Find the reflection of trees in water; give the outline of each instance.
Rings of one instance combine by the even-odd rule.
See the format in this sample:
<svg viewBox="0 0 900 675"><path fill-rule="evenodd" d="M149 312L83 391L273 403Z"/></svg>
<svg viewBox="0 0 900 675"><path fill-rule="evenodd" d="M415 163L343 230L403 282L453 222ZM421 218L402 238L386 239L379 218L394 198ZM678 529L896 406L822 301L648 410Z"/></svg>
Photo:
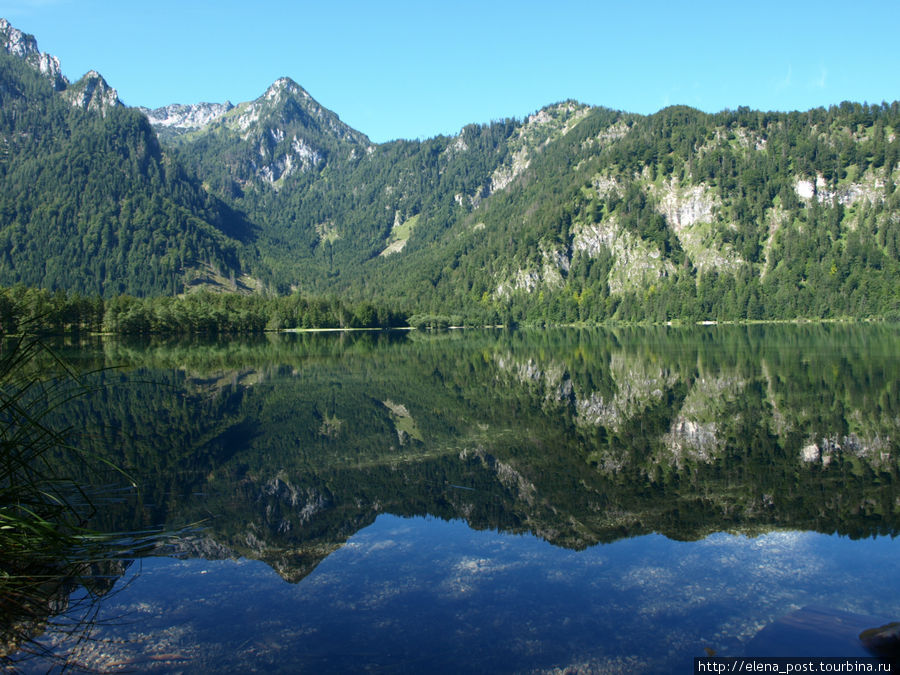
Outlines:
<svg viewBox="0 0 900 675"><path fill-rule="evenodd" d="M92 448L113 448L142 486L140 501L104 512L104 528L210 520L202 539L181 542L185 551L208 557L247 556L267 561L287 579L299 580L344 541L383 512L465 519L472 527L534 533L557 545L575 549L655 531L676 539L695 539L720 530L754 533L783 527L862 536L897 533L900 512L896 438L900 437L897 338L883 327L761 327L592 331L472 332L437 335L273 336L253 342L223 342L205 346L159 344L106 349L106 357L130 364L98 397L76 402L77 419L90 420Z"/></svg>
<svg viewBox="0 0 900 675"><path fill-rule="evenodd" d="M58 414L65 404L89 393L74 371L39 341L28 336L5 340L0 334L0 663L12 668L33 654L53 658L53 649L37 640L44 632L68 636L76 642L89 639L100 597L106 596L130 564L129 559L155 549L162 537L157 533L102 533L87 527L87 522L104 501L112 497L106 490L98 494L75 473L86 474L104 463L70 445L72 425L62 424ZM62 667L72 665L71 656L59 656Z"/></svg>
<svg viewBox="0 0 900 675"><path fill-rule="evenodd" d="M0 663L14 670L39 657L42 670L55 664L61 669L92 669L89 664L80 662L80 653L95 642L94 632L102 626L99 618L102 604L124 589L122 581L136 560L147 556L178 554L177 539L185 533L154 531L105 533L79 528L65 543L54 542L41 551L18 551L11 557L5 549L0 556L0 568L3 574L0 584ZM115 623L121 617L105 620Z"/></svg>
<svg viewBox="0 0 900 675"><path fill-rule="evenodd" d="M109 595L120 578L132 564L131 560L114 559L105 561L49 564L39 568L16 570L16 581L4 583L4 596L0 606L0 659L8 667L21 666L30 659L39 657L69 668L78 668L77 645L89 640L96 626L101 601ZM55 648L60 644L68 644L71 648L61 651ZM39 639L45 634L52 636L48 644Z"/></svg>

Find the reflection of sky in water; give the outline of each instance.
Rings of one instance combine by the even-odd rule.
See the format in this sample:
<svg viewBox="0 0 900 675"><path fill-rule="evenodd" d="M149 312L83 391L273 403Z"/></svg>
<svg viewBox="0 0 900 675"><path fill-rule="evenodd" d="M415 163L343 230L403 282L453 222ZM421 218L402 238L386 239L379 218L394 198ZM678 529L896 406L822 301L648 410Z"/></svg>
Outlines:
<svg viewBox="0 0 900 675"><path fill-rule="evenodd" d="M896 575L897 544L886 538L857 541L809 533L779 532L753 538L717 533L700 542L674 542L656 534L575 552L557 548L533 537L471 531L465 523L381 516L372 526L358 533L296 586L285 583L262 562L147 559L129 585L102 605L99 641L83 645L83 662L99 668L171 671L354 671L380 668L390 671L551 671L573 667L581 672L690 672L692 658L709 646L722 655L740 653L743 644L770 621L808 604L897 618L900 612L900 575Z"/></svg>

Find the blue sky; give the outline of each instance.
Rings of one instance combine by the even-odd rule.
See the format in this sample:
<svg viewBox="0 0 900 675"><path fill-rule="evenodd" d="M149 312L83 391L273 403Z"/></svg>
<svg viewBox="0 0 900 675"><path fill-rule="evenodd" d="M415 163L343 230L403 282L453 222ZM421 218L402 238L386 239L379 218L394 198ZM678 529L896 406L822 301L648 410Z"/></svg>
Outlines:
<svg viewBox="0 0 900 675"><path fill-rule="evenodd" d="M210 0L155 0L144 4L127 0L0 0L0 16L37 38L41 50L59 56L64 73L73 81L92 68L104 75L126 104L156 107L169 103L244 101L258 97L277 77L290 76L346 122L378 142L456 133L464 124L525 115L564 98L648 115L670 104L687 104L709 112L741 106L769 110L801 110L846 100L875 102L900 100L900 1L720 2L547 0L540 2L396 0L295 2Z"/></svg>

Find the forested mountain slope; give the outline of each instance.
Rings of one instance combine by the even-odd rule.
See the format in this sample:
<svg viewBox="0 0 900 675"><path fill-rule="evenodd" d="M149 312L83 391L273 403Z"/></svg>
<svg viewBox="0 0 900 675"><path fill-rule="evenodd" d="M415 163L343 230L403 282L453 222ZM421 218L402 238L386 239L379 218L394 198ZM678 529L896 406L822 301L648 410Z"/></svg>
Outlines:
<svg viewBox="0 0 900 675"><path fill-rule="evenodd" d="M180 139L179 148L214 192L260 225L259 247L274 273L275 286L319 292L339 291L356 297L397 299L413 311L461 315L478 320L562 321L779 318L899 315L900 225L897 191L900 114L898 104L872 106L848 103L807 112L765 113L743 109L711 115L678 105L645 117L567 102L544 108L523 121L509 120L465 127L457 136L370 146L357 141L337 152L312 139L320 163L301 166L273 181L265 165L253 172L230 170L226 148L206 140L223 136L215 125ZM268 122L259 138L289 138L291 130ZM267 158L265 146L259 144L257 163Z"/></svg>
<svg viewBox="0 0 900 675"><path fill-rule="evenodd" d="M233 237L245 235L243 219L215 199L162 152L152 127L141 113L120 105L115 94L97 73L90 73L75 85L58 84L61 90L54 89L53 82L24 60L0 51L0 285L17 283L108 296L120 293L165 294L180 292L189 284L222 275L229 279L240 275L242 257L250 261L254 255Z"/></svg>
<svg viewBox="0 0 900 675"><path fill-rule="evenodd" d="M62 77L56 60L37 51L35 42L4 23L0 25L0 121L0 284L21 283L110 295L126 292L142 295L180 293L211 282L222 288L329 295L391 304L408 312L459 316L473 321L588 322L605 320L754 319L900 316L899 104L864 105L852 103L804 112L766 113L743 108L711 115L678 105L645 117L567 101L550 105L528 117L467 126L454 136L376 144L344 123L288 77L277 80L257 100L241 103L174 105L155 110L125 108L99 74L92 72L73 85Z"/></svg>
<svg viewBox="0 0 900 675"><path fill-rule="evenodd" d="M183 164L195 172L211 192L248 216L259 228L257 243L272 272L271 284L283 291L294 286L319 292L342 290L374 260L401 251L423 215L431 215L442 229L459 215L459 194L476 195L486 190L491 174L507 155L506 141L515 125L512 121L466 128L456 137L440 137L423 141L396 141L376 146L319 105L299 85L283 77L255 101L239 105L200 128L173 138L172 144Z"/></svg>
<svg viewBox="0 0 900 675"><path fill-rule="evenodd" d="M320 107L290 80L278 80L263 96L249 104L242 104L203 127L174 138L172 144L184 164L193 168L211 191L260 226L257 245L274 272L273 284L283 291L291 287L320 292L337 291L374 299L379 288L414 304L420 293L392 281L395 269L426 264L433 255L433 247L451 228L517 179L533 159L592 113L590 107L572 102L551 105L524 121L506 120L464 127L455 137L440 136L422 141L399 140L374 146L362 135L350 135L334 117L330 129L311 124L305 106Z"/></svg>
<svg viewBox="0 0 900 675"><path fill-rule="evenodd" d="M594 110L570 132L544 148L516 183L482 203L420 260L408 259L389 282L402 291L403 277L432 292L434 307L482 305L522 319L540 320L773 318L896 315L900 307L898 255L900 248L900 196L897 192L900 112L898 104L871 106L848 104L801 113L764 113L746 110L709 115L684 107L669 108L647 118Z"/></svg>

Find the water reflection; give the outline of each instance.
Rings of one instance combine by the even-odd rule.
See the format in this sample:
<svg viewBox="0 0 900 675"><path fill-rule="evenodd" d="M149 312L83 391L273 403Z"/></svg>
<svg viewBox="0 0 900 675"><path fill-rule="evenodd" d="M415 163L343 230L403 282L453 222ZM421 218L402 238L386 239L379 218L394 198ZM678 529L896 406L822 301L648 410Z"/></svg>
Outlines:
<svg viewBox="0 0 900 675"><path fill-rule="evenodd" d="M658 670L668 658L701 655L705 643L733 653L778 613L811 602L867 613L900 612L894 596L860 590L861 561L832 538L799 533L839 534L855 539L898 534L899 339L889 327L769 327L421 334L285 335L258 341L194 345L109 343L71 355L87 365L125 364L104 374L96 395L74 401L59 422L84 425L83 445L124 466L142 484L140 499L105 509L97 526L120 530L204 521L207 527L177 544L187 570L218 560L261 560L298 591L275 590L270 581L243 605L250 614L278 602L321 602L336 609L303 624L318 646L305 664L338 664L339 644L361 611L357 662L415 671L426 646L457 666L465 651L445 633L462 635L484 671L571 666ZM247 572L245 564L237 570L215 567L220 590L208 591L227 605L228 575ZM212 660L217 650L199 646L212 635L177 641ZM412 643L385 648L388 625ZM287 655L270 643L253 645L253 654ZM298 619L285 609L284 623L270 626L274 636ZM156 571L170 588L180 567ZM143 592L164 607L158 583Z"/></svg>

